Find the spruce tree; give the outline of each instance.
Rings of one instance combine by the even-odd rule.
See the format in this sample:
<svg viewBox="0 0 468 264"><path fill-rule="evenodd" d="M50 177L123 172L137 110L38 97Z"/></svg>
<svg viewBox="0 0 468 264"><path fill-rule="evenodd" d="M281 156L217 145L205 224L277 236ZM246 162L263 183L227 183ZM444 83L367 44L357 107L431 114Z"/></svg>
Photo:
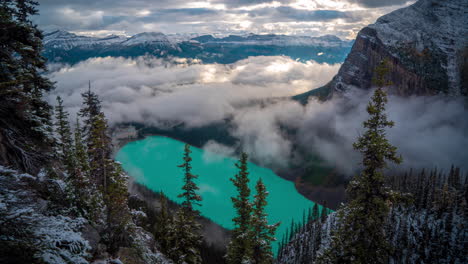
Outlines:
<svg viewBox="0 0 468 264"><path fill-rule="evenodd" d="M80 109L79 114L83 121L83 125L82 132L85 139L89 141L88 139L90 136L95 120L102 112L101 107L101 103L99 99L98 95L91 90L91 82L89 82L89 86L87 91L81 94L83 99L83 107Z"/></svg>
<svg viewBox="0 0 468 264"><path fill-rule="evenodd" d="M289 241L291 241L294 237L296 233L295 228L295 223L293 218L291 221L290 228L289 237Z"/></svg>
<svg viewBox="0 0 468 264"><path fill-rule="evenodd" d="M271 243L276 240L274 235L280 223L277 223L273 225L268 225L267 214L265 208L267 204L267 200L268 193L264 184L260 178L256 185L256 193L253 205L252 218L251 220L252 232L253 263L258 264L270 264L274 261L272 250Z"/></svg>
<svg viewBox="0 0 468 264"><path fill-rule="evenodd" d="M314 221L318 221L319 217L319 210L317 202L316 204L315 202L312 210L311 219Z"/></svg>
<svg viewBox="0 0 468 264"><path fill-rule="evenodd" d="M72 152L72 160L74 160L73 170L70 174L71 181L75 192L76 203L82 214L84 216L92 222L97 222L102 215L104 206L102 193L98 189L95 184L91 179L90 172L90 167L86 147L83 143L83 139L79 120L78 117L75 124L74 139L74 146Z"/></svg>
<svg viewBox="0 0 468 264"><path fill-rule="evenodd" d="M184 184L182 188L183 192L177 197L184 198L175 220L176 238L176 248L173 250L178 253L178 258L174 260L180 263L184 263L192 264L201 263L200 249L202 238L200 234L201 226L197 221L200 212L193 207L196 206L200 206L200 202L203 199L197 193L198 187L194 181L198 176L191 173L192 168L191 163L192 159L190 155L191 152L190 147L187 143L184 148L183 164L177 166L184 169Z"/></svg>
<svg viewBox="0 0 468 264"><path fill-rule="evenodd" d="M89 174L92 180L92 184L97 187L104 200L107 226L105 230L104 239L108 247L109 253L114 253L118 250L119 246L124 246L129 244L128 231L130 220L130 215L127 203L128 199L127 178L119 163L115 162L112 157L112 143L109 134L107 121L104 114L101 110L101 106L98 96L89 89L88 92L83 94L83 108L79 111L84 121L84 126L80 133L83 133L84 140L86 143L86 147L89 164Z"/></svg>
<svg viewBox="0 0 468 264"><path fill-rule="evenodd" d="M42 98L42 94L53 89L53 84L43 74L46 70L45 60L42 56L42 34L30 20L30 16L37 14L37 3L33 1L16 1L0 0L0 45L1 49L0 56L0 99L0 136L2 140L2 147L6 150L0 159L0 163L33 173L41 167L50 163L53 143L51 119L51 106Z"/></svg>
<svg viewBox="0 0 468 264"><path fill-rule="evenodd" d="M377 86L372 98L367 107L370 118L362 124L366 130L353 146L357 150L361 152L363 156L362 164L364 168L361 173L352 180L347 188L349 199L348 203L339 214L340 223L330 248L324 258L325 262L332 263L387 263L390 249L384 229L386 218L389 212L388 202L391 197L384 183L383 170L386 166L387 160L399 164L402 160L396 153L396 148L389 143L386 137L385 129L395 124L387 119L385 112L385 105L387 101L386 92L382 89L387 83L384 78L388 69L384 60L376 69L376 77L374 81Z"/></svg>
<svg viewBox="0 0 468 264"><path fill-rule="evenodd" d="M114 169L113 164L111 143L111 139L108 132L107 122L103 113L99 113L94 119L91 127L90 136L88 139L88 154L90 166L90 172L97 186L101 188L104 193L106 192L110 175Z"/></svg>
<svg viewBox="0 0 468 264"><path fill-rule="evenodd" d="M231 180L236 188L238 193L236 197L231 197L236 214L236 218L233 218L234 228L232 231L231 240L228 246L226 259L228 264L250 263L252 260L252 251L251 230L251 219L252 205L249 199L250 193L247 163L248 157L247 153L242 153L239 160L235 165L239 171Z"/></svg>
<svg viewBox="0 0 468 264"><path fill-rule="evenodd" d="M75 168L80 170L80 174L85 179L82 181L90 181L90 172L89 159L85 144L83 143L84 141L82 134L82 132L80 122L78 118L77 117L75 125L74 138L74 153L76 161L76 165Z"/></svg>
<svg viewBox="0 0 468 264"><path fill-rule="evenodd" d="M183 198L182 207L186 213L194 218L198 216L199 212L198 210L194 209L195 205L199 206L202 204L198 203L203 199L196 193L199 189L194 180L198 178L198 176L191 173L192 168L191 163L192 159L190 155L191 152L189 144L185 144L184 151L183 163L177 167L183 168L184 172L184 185L182 188L183 192L177 197Z"/></svg>
<svg viewBox="0 0 468 264"><path fill-rule="evenodd" d="M74 161L72 157L72 147L73 147L71 131L68 119L69 114L64 110L63 105L63 101L59 95L57 98L57 105L55 108L55 115L56 123L55 121L56 132L58 137L56 142L59 158L65 166L70 174L73 169L74 165L73 163Z"/></svg>
<svg viewBox="0 0 468 264"><path fill-rule="evenodd" d="M127 177L118 163L112 161L112 166L111 164L112 171L110 171L104 200L107 207L107 227L106 234L108 250L111 254L116 253L121 246L128 246L130 242L128 235L131 233L130 227L131 219L128 206L128 200Z"/></svg>
<svg viewBox="0 0 468 264"><path fill-rule="evenodd" d="M322 203L322 210L320 216L322 224L323 222L324 224L327 218L328 212L327 203L328 202L324 201Z"/></svg>
<svg viewBox="0 0 468 264"><path fill-rule="evenodd" d="M154 233L155 237L159 243L162 253L168 254L170 249L174 246L172 240L174 237L174 231L173 233L174 227L173 218L169 211L167 207L167 198L164 193L160 192L159 195L160 208L159 213L156 218L156 222L154 226Z"/></svg>

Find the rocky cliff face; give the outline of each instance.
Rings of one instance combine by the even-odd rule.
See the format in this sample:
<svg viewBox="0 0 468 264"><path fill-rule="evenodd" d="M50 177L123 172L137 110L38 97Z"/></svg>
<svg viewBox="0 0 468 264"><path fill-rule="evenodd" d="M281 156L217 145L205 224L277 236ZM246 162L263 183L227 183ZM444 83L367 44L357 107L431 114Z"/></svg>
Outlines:
<svg viewBox="0 0 468 264"><path fill-rule="evenodd" d="M468 41L468 2L464 0L420 0L408 7L400 9L379 18L376 23L362 29L359 33L350 53L338 73L331 82L320 90L323 97L323 89L328 91L328 96L345 91L353 87L364 89L369 89L371 86L374 69L382 59L387 58L390 62L390 79L393 84L390 91L400 95L423 95L443 93L453 95L468 95L467 69ZM308 95L314 95L313 91Z"/></svg>

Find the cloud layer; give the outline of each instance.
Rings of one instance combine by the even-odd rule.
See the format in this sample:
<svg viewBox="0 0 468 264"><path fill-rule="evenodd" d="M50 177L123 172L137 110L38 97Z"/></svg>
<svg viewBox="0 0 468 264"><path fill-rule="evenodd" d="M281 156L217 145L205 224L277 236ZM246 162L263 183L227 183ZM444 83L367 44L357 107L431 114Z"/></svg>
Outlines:
<svg viewBox="0 0 468 264"><path fill-rule="evenodd" d="M44 30L62 29L83 34L94 34L103 35L111 33L118 33L131 35L145 31L159 31L167 34L178 33L218 33L222 34L243 33L268 33L310 35L315 36L331 34L344 38L354 38L358 30L367 25L374 22L379 16L414 2L403 0L343 0L339 1L315 0L213 0L206 1L190 0L160 0L156 1L146 0L99 1L81 0L70 1L64 0L43 0L40 6L40 15L35 20Z"/></svg>
<svg viewBox="0 0 468 264"><path fill-rule="evenodd" d="M269 167L283 167L302 158L298 153L314 153L344 173L351 174L358 167L360 155L352 149L352 144L363 131L362 122L368 117L365 108L371 94L366 91L351 91L343 97L323 102L311 100L305 107L287 97L321 86L329 81L338 70L339 65L320 64L312 62L302 63L286 57L273 57L252 57L229 65L201 64L196 61L183 59L164 60L151 58L126 59L122 58L95 58L80 63L72 67L63 67L51 74L51 79L57 82L57 89L47 96L54 103L56 95L62 95L66 108L74 115L81 105L81 93L87 88L88 80L92 80L92 89L101 96L106 114L112 124L123 122L139 122L160 127L183 123L187 127L198 127L230 119L231 123L230 135L238 139L238 145L229 148L213 141L208 142L205 149L231 156L234 148L240 148L248 153L256 162ZM461 100L439 96L403 98L389 95L388 116L397 123L387 134L391 143L397 146L405 161L402 167L433 167L446 168L453 164L466 167L468 140L465 134L468 128L466 103Z"/></svg>
<svg viewBox="0 0 468 264"><path fill-rule="evenodd" d="M141 57L135 60L120 58L96 58L88 60L71 67L64 67L50 75L57 84L57 88L49 97L50 102L54 100L56 95L60 94L71 111L74 114L81 105L81 94L87 87L90 79L93 90L101 96L109 119L113 124L128 121L144 122L155 125L183 122L190 127L201 126L230 117L239 108L256 100L291 96L325 84L337 72L339 65L320 64L313 62L302 63L286 57L252 57L229 65L215 64L202 64L192 60L176 59L170 61Z"/></svg>
<svg viewBox="0 0 468 264"><path fill-rule="evenodd" d="M386 129L389 142L398 148L398 153L403 156L404 161L400 168L437 168L448 169L452 164L467 169L468 154L465 150L468 146L468 139L465 134L468 130L467 107L463 98L451 98L439 96L402 97L392 95L388 96L387 114L389 119L395 121L395 127ZM301 125L298 139L302 144L316 149L318 154L332 165L336 166L346 173L351 173L356 169L361 155L352 149L352 143L363 133L362 122L368 118L366 107L371 95L369 91L351 91L345 97L339 98L323 103L311 100L307 106L303 121Z"/></svg>

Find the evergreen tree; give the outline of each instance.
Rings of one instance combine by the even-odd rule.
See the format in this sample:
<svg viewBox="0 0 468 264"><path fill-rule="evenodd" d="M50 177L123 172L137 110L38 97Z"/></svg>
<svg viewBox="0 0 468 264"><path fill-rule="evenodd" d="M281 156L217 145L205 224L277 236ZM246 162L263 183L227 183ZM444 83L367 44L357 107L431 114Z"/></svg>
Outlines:
<svg viewBox="0 0 468 264"><path fill-rule="evenodd" d="M273 263L273 256L272 252L271 243L276 240L274 236L275 232L279 225L279 223L272 225L268 225L267 215L265 211L265 208L267 204L267 200L266 199L268 195L266 188L261 179L259 179L256 185L256 192L255 199L253 205L252 217L251 221L252 231L253 263L260 264L269 264Z"/></svg>
<svg viewBox="0 0 468 264"><path fill-rule="evenodd" d="M112 171L109 172L109 178L104 200L107 207L107 227L106 234L108 249L108 251L112 254L116 253L120 247L129 245L130 240L128 235L131 233L130 226L131 218L128 206L128 200L127 177L118 163L112 161L112 166L111 164Z"/></svg>
<svg viewBox="0 0 468 264"><path fill-rule="evenodd" d="M226 259L228 264L233 264L248 263L252 262L252 251L251 230L250 231L251 223L252 204L249 200L250 193L247 163L248 157L247 153L242 153L239 160L236 165L239 171L234 177L230 179L233 183L237 190L238 194L236 197L231 197L236 214L236 218L233 218L234 228L232 231L231 240L228 246Z"/></svg>
<svg viewBox="0 0 468 264"><path fill-rule="evenodd" d="M50 163L53 143L51 119L51 107L42 97L43 93L49 91L53 88L53 84L42 74L46 69L45 59L41 56L42 46L42 35L35 25L30 20L29 16L37 14L36 1L16 1L0 0L0 62L0 123L0 135L5 153L0 159L1 163L26 171L34 173L39 168Z"/></svg>
<svg viewBox="0 0 468 264"><path fill-rule="evenodd" d="M191 151L190 147L187 143L184 148L184 158L183 156L184 163L177 167L183 168L184 172L184 186L182 187L183 193L178 196L179 198L183 198L182 207L186 213L194 218L198 216L199 212L198 210L194 209L194 205L200 206L199 202L203 199L196 193L199 189L194 180L198 178L198 176L191 173L191 168L192 170L191 163L192 159L190 156Z"/></svg>
<svg viewBox="0 0 468 264"><path fill-rule="evenodd" d="M129 239L130 215L127 202L128 201L127 178L119 163L115 162L112 157L112 144L111 139L108 133L108 125L104 114L101 110L101 106L98 96L89 89L88 92L83 94L83 107L79 113L82 117L84 121L84 126L80 133L83 133L84 140L86 143L86 147L89 164L89 174L92 180L91 182L97 189L102 196L105 205L106 219L107 226L104 233L104 239L111 254L116 252L120 246L125 246L130 243ZM93 204L99 203L99 195Z"/></svg>
<svg viewBox="0 0 468 264"><path fill-rule="evenodd" d="M97 94L91 91L91 81L89 83L88 91L82 93L83 103L83 107L80 109L79 114L82 118L84 124L82 129L84 138L89 141L88 139L91 135L91 131L93 130L94 122L102 112L101 107L101 103Z"/></svg>
<svg viewBox="0 0 468 264"><path fill-rule="evenodd" d="M326 200L325 202L324 200L322 203L322 210L320 216L322 224L323 223L326 221L328 213L327 204Z"/></svg>
<svg viewBox="0 0 468 264"><path fill-rule="evenodd" d="M74 137L74 146L72 152L72 160L74 161L73 170L70 174L71 182L74 190L77 207L81 210L81 214L93 222L97 222L103 213L103 197L101 193L97 188L95 184L91 179L90 174L90 169L88 157L85 145L83 143L83 138L81 132L81 128L79 120L77 118L75 126Z"/></svg>
<svg viewBox="0 0 468 264"><path fill-rule="evenodd" d="M63 101L59 95L57 98L57 105L55 108L55 115L56 123L55 121L56 132L58 136L58 139L56 143L59 156L60 159L67 169L69 173L73 170L74 165L73 163L74 161L72 157L72 146L73 148L72 137L70 127L68 119L69 114L64 110L63 105Z"/></svg>
<svg viewBox="0 0 468 264"><path fill-rule="evenodd" d="M317 202L316 204L315 202L313 207L311 216L312 220L317 221L319 218L319 210Z"/></svg>
<svg viewBox="0 0 468 264"><path fill-rule="evenodd" d="M164 193L160 192L159 197L160 207L160 211L156 218L156 222L154 226L154 231L155 237L158 241L160 245L162 253L168 254L170 249L174 246L172 241L174 237L174 223L173 218L170 213L167 207L167 198Z"/></svg>
<svg viewBox="0 0 468 264"><path fill-rule="evenodd" d="M201 263L202 260L200 255L200 251L201 237L199 233L200 228L199 224L195 223L192 217L186 214L185 210L181 209L177 211L177 213L174 222L175 237L174 244L173 248L169 252L171 259L180 264L185 263Z"/></svg>
<svg viewBox="0 0 468 264"><path fill-rule="evenodd" d="M197 193L198 187L194 181L199 177L191 173L192 168L191 165L192 158L190 156L191 151L190 146L186 143L184 150L184 154L183 159L184 163L178 166L184 170L184 184L182 188L183 192L177 197L184 198L175 220L176 238L176 247L174 250L178 255L178 259L175 260L179 263L187 263L191 264L196 263L201 263L200 249L202 238L200 234L201 226L197 221L200 212L193 207L196 206L200 206L200 202L203 199Z"/></svg>
<svg viewBox="0 0 468 264"><path fill-rule="evenodd" d="M76 164L75 168L79 170L80 174L87 181L89 181L90 177L90 170L89 159L85 144L83 144L84 138L83 140L82 131L79 119L77 117L75 125L74 138L74 153L76 161Z"/></svg>
<svg viewBox="0 0 468 264"><path fill-rule="evenodd" d="M17 36L21 41L16 43L16 51L18 56L15 57L20 61L18 65L21 71L20 83L22 84L23 92L27 92L28 102L31 107L30 113L36 121L38 125L33 128L47 135L52 131L51 116L51 107L42 97L44 92L50 91L54 86L42 73L46 71L46 61L41 54L43 48L42 39L43 37L41 33L28 17L38 13L36 6L39 4L35 1L27 0L17 0L15 1L6 1L15 4L14 12L17 24L19 27L20 32L15 32Z"/></svg>
<svg viewBox="0 0 468 264"><path fill-rule="evenodd" d="M330 249L325 255L324 262L337 263L387 263L389 248L384 230L384 224L389 212L388 201L390 197L384 182L384 177L382 171L386 166L386 160L399 164L403 160L396 155L396 147L392 146L386 138L385 128L394 126L393 121L388 121L385 112L385 105L387 101L386 94L382 88L388 84L384 78L388 69L384 60L376 70L376 77L374 81L377 86L371 101L366 108L370 118L362 124L367 129L354 145L354 148L363 154L363 171L350 182L347 191L350 200L344 209L340 211L339 217L341 222L339 226Z"/></svg>
<svg viewBox="0 0 468 264"><path fill-rule="evenodd" d="M103 113L99 113L95 118L91 128L90 135L88 139L88 154L90 166L90 172L97 186L102 189L103 193L106 193L107 188L110 175L114 169L113 167L114 163L112 157L111 139L108 132L107 122Z"/></svg>
<svg viewBox="0 0 468 264"><path fill-rule="evenodd" d="M295 228L295 223L293 218L291 221L289 236L289 241L291 241L294 237L295 233L296 235Z"/></svg>

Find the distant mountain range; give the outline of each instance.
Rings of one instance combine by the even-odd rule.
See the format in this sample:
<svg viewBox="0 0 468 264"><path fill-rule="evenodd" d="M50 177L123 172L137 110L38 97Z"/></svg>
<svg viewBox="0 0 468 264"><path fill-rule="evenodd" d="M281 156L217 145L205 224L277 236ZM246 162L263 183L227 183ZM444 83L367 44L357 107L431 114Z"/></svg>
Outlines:
<svg viewBox="0 0 468 264"><path fill-rule="evenodd" d="M246 35L230 35L226 37L215 37L211 35L185 34L178 34L168 35L157 32L148 32L140 33L130 37L114 35L101 38L77 35L66 31L58 30L44 34L44 56L51 62L59 62L73 64L92 57L119 56L128 57L135 57L149 54L156 57L165 58L171 56L185 58L199 59L206 63L232 63L250 56L271 56L282 55L291 57L292 59L304 61L312 60L322 63L342 63L349 52L354 41L342 40L335 36L329 35L318 37L278 35L271 34L263 35L250 34Z"/></svg>

